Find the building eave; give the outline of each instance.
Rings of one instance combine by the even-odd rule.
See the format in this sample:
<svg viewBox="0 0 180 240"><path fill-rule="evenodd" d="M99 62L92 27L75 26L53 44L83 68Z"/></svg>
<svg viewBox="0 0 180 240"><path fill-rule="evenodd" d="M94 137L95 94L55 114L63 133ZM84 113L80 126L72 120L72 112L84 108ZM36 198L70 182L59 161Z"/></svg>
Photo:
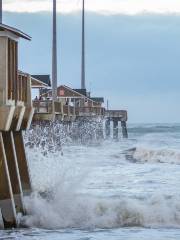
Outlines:
<svg viewBox="0 0 180 240"><path fill-rule="evenodd" d="M0 30L7 31L8 31L14 34L18 37L19 37L23 38L27 40L31 40L31 37L23 32L13 27L11 27L7 25L0 23Z"/></svg>

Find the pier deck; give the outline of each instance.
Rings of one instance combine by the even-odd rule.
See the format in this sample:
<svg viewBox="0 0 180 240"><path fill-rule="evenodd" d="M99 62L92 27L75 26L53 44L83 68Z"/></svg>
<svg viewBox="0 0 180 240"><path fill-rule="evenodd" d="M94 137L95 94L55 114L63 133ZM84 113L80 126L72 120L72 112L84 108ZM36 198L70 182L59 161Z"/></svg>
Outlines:
<svg viewBox="0 0 180 240"><path fill-rule="evenodd" d="M110 138L111 132L110 124L112 120L113 124L113 135L114 139L118 139L118 123L121 122L122 132L123 138L128 138L128 135L126 123L128 119L128 115L126 110L106 110L105 113L106 125L105 123L106 129L106 135L107 139L109 136Z"/></svg>
<svg viewBox="0 0 180 240"><path fill-rule="evenodd" d="M34 115L34 120L51 120L55 118L56 119L67 121L72 121L76 119L78 117L104 117L105 115L105 109L102 107L79 107L75 106L65 105L61 102L49 100L37 100L39 101L34 100L33 102L33 106L35 110Z"/></svg>
<svg viewBox="0 0 180 240"><path fill-rule="evenodd" d="M113 119L111 120L115 119L119 121L127 121L128 119L127 111L125 110L106 110L105 113L105 117L108 118Z"/></svg>

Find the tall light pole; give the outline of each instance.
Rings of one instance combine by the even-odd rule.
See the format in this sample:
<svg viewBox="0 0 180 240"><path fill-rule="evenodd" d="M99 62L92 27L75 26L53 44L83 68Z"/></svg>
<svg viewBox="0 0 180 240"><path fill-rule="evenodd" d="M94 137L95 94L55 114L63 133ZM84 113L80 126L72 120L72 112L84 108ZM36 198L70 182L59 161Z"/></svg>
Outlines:
<svg viewBox="0 0 180 240"><path fill-rule="evenodd" d="M57 16L57 11L56 0L53 0L53 31L52 48L52 94L53 100L56 100L57 98L57 18L56 20Z"/></svg>
<svg viewBox="0 0 180 240"><path fill-rule="evenodd" d="M86 75L85 77L85 0L82 0L82 49L81 64L81 89L85 89L86 88L85 79Z"/></svg>
<svg viewBox="0 0 180 240"><path fill-rule="evenodd" d="M0 0L0 25L2 22L2 0Z"/></svg>

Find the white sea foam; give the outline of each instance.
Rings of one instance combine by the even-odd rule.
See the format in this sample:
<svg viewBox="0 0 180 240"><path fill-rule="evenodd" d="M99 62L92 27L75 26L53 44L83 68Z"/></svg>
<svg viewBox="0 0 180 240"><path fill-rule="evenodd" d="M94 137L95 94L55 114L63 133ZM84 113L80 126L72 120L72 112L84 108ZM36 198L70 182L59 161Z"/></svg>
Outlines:
<svg viewBox="0 0 180 240"><path fill-rule="evenodd" d="M51 152L46 155L36 147L33 149L28 149L28 155L34 192L31 196L25 198L25 203L28 215L21 219L22 223L32 227L39 227L51 229L68 228L118 228L124 226L166 227L175 227L180 228L180 197L177 186L180 180L178 169L179 166L171 163L180 164L180 152L177 145L173 142L171 138L163 138L159 135L157 136L150 135L137 140L135 146L133 141L117 142L113 142L108 141L98 146L64 146L64 153L63 157L59 151ZM148 162L154 164L138 164L127 161L122 152L126 149L135 147L131 153L133 158L142 163ZM159 162L167 164L155 164Z"/></svg>
<svg viewBox="0 0 180 240"><path fill-rule="evenodd" d="M134 152L133 154L133 158L138 161L143 163L146 162L152 162L169 163L180 164L180 150L175 149L161 148L156 148L145 146L138 146Z"/></svg>
<svg viewBox="0 0 180 240"><path fill-rule="evenodd" d="M117 228L125 226L165 227L180 227L180 196L168 196L158 192L153 194L149 198L145 193L144 197L138 199L136 193L133 197L117 195L108 197L104 195L98 197L89 193L84 194L83 190L88 186L84 185L87 177L97 164L96 168L99 168L100 162L96 162L97 152L86 148L79 147L73 149L70 153L64 156L60 156L55 154L51 154L47 156L30 151L28 156L31 156L30 166L33 179L33 185L36 191L31 197L26 197L25 202L28 216L22 218L23 224L32 227L41 227L50 229L69 228ZM93 178L90 176L93 184L97 185L97 169ZM100 177L104 178L102 174L109 174L100 172ZM37 191L43 192L43 198ZM109 165L113 161L110 158ZM89 163L92 159L93 164ZM146 188L146 185L140 187ZM86 159L84 155L86 151ZM94 160L89 156L93 156ZM147 164L145 168L147 171ZM104 160L100 158L100 161Z"/></svg>
<svg viewBox="0 0 180 240"><path fill-rule="evenodd" d="M54 199L47 200L35 194L26 199L26 206L29 216L22 219L24 224L31 227L39 227L55 229L58 228L117 228L125 226L163 227L180 227L180 198L160 196L154 196L147 200L125 199L112 199L94 198L90 196L81 196L69 191L65 192L57 188L57 191L53 198Z"/></svg>

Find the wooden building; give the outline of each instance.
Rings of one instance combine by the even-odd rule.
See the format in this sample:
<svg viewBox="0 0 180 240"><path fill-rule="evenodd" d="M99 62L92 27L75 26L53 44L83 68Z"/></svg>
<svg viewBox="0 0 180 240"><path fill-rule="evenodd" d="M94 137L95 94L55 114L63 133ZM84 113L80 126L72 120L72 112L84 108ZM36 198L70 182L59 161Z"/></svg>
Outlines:
<svg viewBox="0 0 180 240"><path fill-rule="evenodd" d="M105 110L103 106L102 107L103 101L101 97L101 101L94 101L94 99L87 96L86 91L79 90L70 88L70 87L63 85L62 85L57 88L57 99L54 103L54 116L53 115L53 111L52 90L47 89L40 95L38 101L37 99L33 101L34 106L35 108L35 112L34 119L37 120L48 120L53 119L55 115L57 119L67 121L71 121L76 119L80 117L103 117L105 112Z"/></svg>

